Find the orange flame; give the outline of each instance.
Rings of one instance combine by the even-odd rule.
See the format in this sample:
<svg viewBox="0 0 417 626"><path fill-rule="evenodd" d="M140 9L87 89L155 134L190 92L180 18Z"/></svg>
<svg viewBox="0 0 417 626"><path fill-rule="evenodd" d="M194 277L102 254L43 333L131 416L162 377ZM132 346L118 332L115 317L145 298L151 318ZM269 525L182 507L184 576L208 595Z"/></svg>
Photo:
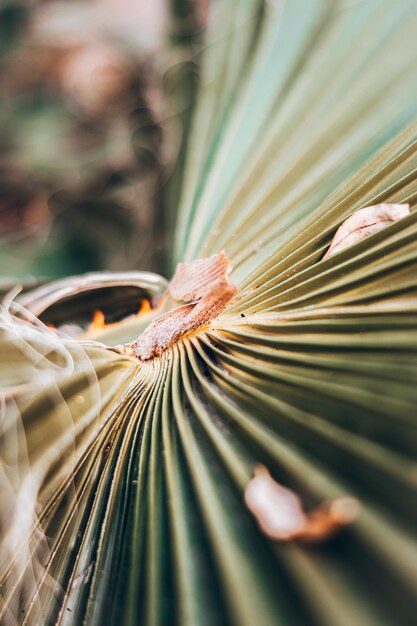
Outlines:
<svg viewBox="0 0 417 626"><path fill-rule="evenodd" d="M105 328L106 326L105 318L104 313L100 310L99 310L94 311L94 312L92 321L90 325L90 329L93 330L101 330Z"/></svg>
<svg viewBox="0 0 417 626"><path fill-rule="evenodd" d="M90 331L99 331L109 327L114 326L120 322L106 323L104 313L98 309L94 311L93 317L88 329ZM140 317L143 315L152 311L152 307L149 300L142 298L140 306L136 314L135 313L136 317Z"/></svg>
<svg viewBox="0 0 417 626"><path fill-rule="evenodd" d="M149 300L145 299L143 299L142 298L140 307L136 314L137 317L141 317L144 314L148 313L152 311L152 308Z"/></svg>

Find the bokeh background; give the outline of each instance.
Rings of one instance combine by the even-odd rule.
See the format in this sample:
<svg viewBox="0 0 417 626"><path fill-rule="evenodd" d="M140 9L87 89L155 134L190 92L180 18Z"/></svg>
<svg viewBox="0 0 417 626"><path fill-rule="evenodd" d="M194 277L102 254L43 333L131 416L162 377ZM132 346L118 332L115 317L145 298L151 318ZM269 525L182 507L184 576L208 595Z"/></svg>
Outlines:
<svg viewBox="0 0 417 626"><path fill-rule="evenodd" d="M0 144L0 281L3 292L17 282L27 286L45 279L96 270L149 269L166 275L168 240L172 229L182 174L182 158L197 88L199 61L207 15L207 2L203 0L76 0L56 2L15 1L3 3L0 10L0 73L1 83Z"/></svg>

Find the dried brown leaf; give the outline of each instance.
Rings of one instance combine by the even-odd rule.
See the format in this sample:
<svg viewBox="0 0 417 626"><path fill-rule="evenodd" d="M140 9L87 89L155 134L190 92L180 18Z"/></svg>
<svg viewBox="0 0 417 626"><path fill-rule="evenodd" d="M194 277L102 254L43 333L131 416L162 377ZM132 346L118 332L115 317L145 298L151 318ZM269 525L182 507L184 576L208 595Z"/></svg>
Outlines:
<svg viewBox="0 0 417 626"><path fill-rule="evenodd" d="M255 467L255 476L247 485L244 496L246 505L255 517L261 529L269 538L282 541L297 540L308 542L319 542L325 540L355 520L359 511L359 504L356 499L349 497L338 498L321 506L309 513L305 513L300 499L294 492L280 484L272 478L267 468L262 465Z"/></svg>
<svg viewBox="0 0 417 626"><path fill-rule="evenodd" d="M144 361L159 355L167 348L188 333L194 331L208 323L222 312L237 290L236 286L229 282L230 263L225 254L221 252L210 257L179 265L168 289L171 296L177 300L190 302L174 309L156 319L145 331L138 340L124 347L122 351L130 354Z"/></svg>
<svg viewBox="0 0 417 626"><path fill-rule="evenodd" d="M354 213L342 223L336 232L329 248L323 258L323 260L362 240L362 239L383 229L392 223L403 218L409 214L409 204L377 204L377 205L366 207L359 210Z"/></svg>
<svg viewBox="0 0 417 626"><path fill-rule="evenodd" d="M273 480L266 467L260 465L255 468L255 476L246 487L244 496L246 504L257 520L263 532L271 538L283 540L292 539L294 533L301 530L305 523L305 517L299 497L293 492Z"/></svg>
<svg viewBox="0 0 417 626"><path fill-rule="evenodd" d="M294 538L306 542L319 542L331 537L347 526L354 522L358 515L360 510L359 502L354 498L347 496L338 498L322 505L308 514L306 518L306 522L304 526L297 534Z"/></svg>
<svg viewBox="0 0 417 626"><path fill-rule="evenodd" d="M169 285L169 292L173 298L180 301L189 302L202 298L216 286L220 289L229 285L228 276L231 268L229 260L223 251L208 258L199 259L189 263L179 263L174 276Z"/></svg>

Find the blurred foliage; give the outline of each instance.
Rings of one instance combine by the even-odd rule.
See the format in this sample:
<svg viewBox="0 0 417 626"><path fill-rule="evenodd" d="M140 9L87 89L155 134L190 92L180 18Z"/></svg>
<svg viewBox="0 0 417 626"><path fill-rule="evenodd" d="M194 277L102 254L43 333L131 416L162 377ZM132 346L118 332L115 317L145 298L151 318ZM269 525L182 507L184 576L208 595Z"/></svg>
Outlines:
<svg viewBox="0 0 417 626"><path fill-rule="evenodd" d="M196 70L195 56L205 15L203 3L176 2L169 6L162 0L153 3L109 0L89 2L8 2L1 8L0 91L3 105L0 117L0 272L3 277L58 276L100 269L142 268L165 272L165 234L177 201L182 169L182 159L177 157L188 131L189 110L195 100Z"/></svg>

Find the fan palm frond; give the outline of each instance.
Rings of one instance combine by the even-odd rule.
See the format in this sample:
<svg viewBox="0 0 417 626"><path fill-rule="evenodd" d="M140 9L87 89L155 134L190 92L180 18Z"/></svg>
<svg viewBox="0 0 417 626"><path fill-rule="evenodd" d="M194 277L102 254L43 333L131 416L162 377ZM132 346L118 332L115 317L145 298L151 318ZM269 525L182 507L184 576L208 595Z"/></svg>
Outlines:
<svg viewBox="0 0 417 626"><path fill-rule="evenodd" d="M229 279L239 289L218 316L166 346L160 355L145 359L125 355L101 334L64 339L35 320L29 323L5 310L1 341L5 409L1 429L1 449L4 456L2 510L2 616L6 624L77 624L286 625L308 624L326 626L413 624L417 592L416 492L417 318L417 186L416 11L414 3L366 0L360 3L315 1L279 3L229 1L213 7L198 104L192 126L173 252L174 264L225 252L233 267ZM347 494L362 505L358 519L335 537L311 545L295 540L274 541L263 532L245 497L259 463L267 467L274 481L296 494L307 511ZM409 214L323 260L340 225L357 210L381 203L410 204ZM167 295L151 320L179 304Z"/></svg>

